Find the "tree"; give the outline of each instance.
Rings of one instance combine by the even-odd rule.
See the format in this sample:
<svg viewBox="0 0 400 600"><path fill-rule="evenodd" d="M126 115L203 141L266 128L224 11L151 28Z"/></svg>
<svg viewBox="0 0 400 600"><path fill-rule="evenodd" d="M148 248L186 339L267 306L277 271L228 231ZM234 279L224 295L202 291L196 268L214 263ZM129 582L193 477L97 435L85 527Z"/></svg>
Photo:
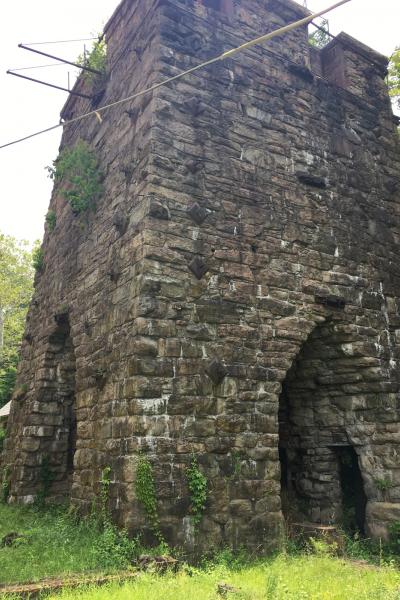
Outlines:
<svg viewBox="0 0 400 600"><path fill-rule="evenodd" d="M388 70L388 76L387 81L389 90L389 94L393 99L396 103L400 109L400 46L395 50L390 59Z"/></svg>
<svg viewBox="0 0 400 600"><path fill-rule="evenodd" d="M19 348L23 336L26 316L33 288L33 280L32 253L26 242L20 242L11 237L0 233L0 408L10 399L15 382L16 371L19 358Z"/></svg>
<svg viewBox="0 0 400 600"><path fill-rule="evenodd" d="M329 22L326 18L321 18L320 23L317 25L321 28L315 28L315 31L309 34L309 43L313 46L319 49L323 48L331 41L331 37L329 33ZM312 23L311 28L312 26L316 27Z"/></svg>

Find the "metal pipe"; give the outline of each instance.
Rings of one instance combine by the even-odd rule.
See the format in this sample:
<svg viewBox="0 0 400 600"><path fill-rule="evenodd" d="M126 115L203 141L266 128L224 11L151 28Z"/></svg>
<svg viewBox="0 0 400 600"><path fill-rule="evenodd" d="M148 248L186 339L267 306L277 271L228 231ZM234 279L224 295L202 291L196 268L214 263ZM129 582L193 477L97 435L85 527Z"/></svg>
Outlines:
<svg viewBox="0 0 400 600"><path fill-rule="evenodd" d="M98 75L102 75L103 74L99 71L90 67L84 66L61 58L29 47L21 43L18 46L18 47L47 57L56 60L60 61L66 64L68 64L83 70L91 72Z"/></svg>
<svg viewBox="0 0 400 600"><path fill-rule="evenodd" d="M8 70L7 73L8 74L41 84L50 87L63 91L67 92L67 93L87 99L91 100L92 98L93 97L87 95L72 91L62 87L33 78Z"/></svg>

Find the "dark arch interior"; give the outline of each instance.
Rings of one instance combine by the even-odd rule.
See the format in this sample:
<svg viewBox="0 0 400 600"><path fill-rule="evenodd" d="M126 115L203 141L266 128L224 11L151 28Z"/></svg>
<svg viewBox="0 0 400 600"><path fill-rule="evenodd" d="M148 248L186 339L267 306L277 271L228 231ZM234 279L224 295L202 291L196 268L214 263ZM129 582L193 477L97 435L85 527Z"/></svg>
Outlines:
<svg viewBox="0 0 400 600"><path fill-rule="evenodd" d="M349 433L356 417L351 411L354 395L351 391L356 384L362 387L363 361L346 352L346 344L349 344L348 332L344 335L333 322L318 326L304 344L296 360L283 382L279 405L279 455L281 467L281 486L282 508L285 518L293 522L310 522L325 525L340 524L352 532L364 532L366 499L359 462L360 447L354 447L350 440Z"/></svg>
<svg viewBox="0 0 400 600"><path fill-rule="evenodd" d="M57 403L62 420L56 431L55 439L53 443L57 451L51 453L53 464L52 468L55 475L55 480L53 486L53 492L63 494L68 492L72 483L72 478L77 437L77 427L75 393L75 379L76 365L74 347L72 341L68 315L59 315L56 317L57 327L49 341L48 359L53 364L54 376L50 389L52 401Z"/></svg>

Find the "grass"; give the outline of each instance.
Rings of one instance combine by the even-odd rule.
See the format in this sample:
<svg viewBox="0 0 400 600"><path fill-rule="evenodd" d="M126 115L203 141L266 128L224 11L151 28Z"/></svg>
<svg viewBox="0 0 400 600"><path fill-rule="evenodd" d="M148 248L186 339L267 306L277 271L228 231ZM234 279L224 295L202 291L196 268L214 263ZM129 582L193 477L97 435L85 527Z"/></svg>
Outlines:
<svg viewBox="0 0 400 600"><path fill-rule="evenodd" d="M191 597L200 600L222 600L217 590L219 584L231 585L236 591L226 593L224 597L235 600L400 600L400 573L393 562L384 560L382 553L375 558L368 554L368 546L356 541L350 546L350 556L375 560L378 564L345 560L331 555L332 548L323 542L314 545L313 550L285 552L273 557L249 561L244 555L235 558L229 551L222 552L212 561L204 562L199 568L185 565L176 573L138 573L137 579L131 582L69 591L46 597L61 600L186 600ZM63 577L84 572L110 573L126 569L141 550L137 541L132 540L108 523L102 529L95 519L78 520L62 509L42 511L21 507L0 505L0 540L11 532L17 532L22 536L12 546L0 548L0 583L19 583L38 580L47 577Z"/></svg>
<svg viewBox="0 0 400 600"><path fill-rule="evenodd" d="M49 596L53 600L186 600L191 597L200 600L221 600L222 596L217 593L218 584L224 583L236 589L234 593L227 593L225 597L240 600L400 600L400 573L392 567L361 567L330 556L289 556L281 555L272 559L260 562L256 565L233 569L221 564L201 570L187 567L176 574L171 573L163 576L147 573L139 575L136 582L70 592L66 591L59 596Z"/></svg>
<svg viewBox="0 0 400 600"><path fill-rule="evenodd" d="M22 536L12 546L0 548L0 584L32 582L48 577L64 577L72 574L93 571L104 571L111 572L128 566L127 553L124 547L124 540L117 539L116 529L107 527L103 532L94 519L82 520L75 519L62 510L41 511L20 507L0 505L0 540L9 533L16 532ZM129 542L131 546L135 543Z"/></svg>

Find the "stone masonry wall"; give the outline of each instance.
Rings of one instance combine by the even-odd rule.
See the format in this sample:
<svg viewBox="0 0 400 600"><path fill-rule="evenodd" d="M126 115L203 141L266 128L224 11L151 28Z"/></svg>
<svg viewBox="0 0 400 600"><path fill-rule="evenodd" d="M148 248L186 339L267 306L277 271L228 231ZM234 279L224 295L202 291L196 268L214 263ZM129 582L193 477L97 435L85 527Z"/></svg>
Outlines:
<svg viewBox="0 0 400 600"><path fill-rule="evenodd" d="M153 94L104 113L102 125L94 118L64 132L62 148L85 138L98 153L105 176L105 195L82 227L55 189L50 206L57 212L57 229L44 237L46 271L38 277L28 321L4 461L12 466L11 501L30 501L38 491L41 461L46 454L58 478L52 489L53 497L65 496L69 451L74 453L71 501L86 511L98 492L101 469L109 464L112 476L110 505L117 519L132 531L150 528L134 494L135 469L139 452L148 456L153 464L161 527L168 540L191 551L226 544L268 548L276 544L282 524L278 411L282 386L292 389L290 425L285 432L313 457L302 487L307 516L324 524L340 517L340 489L333 507L329 505L331 466L323 459L337 441L355 449L367 499L366 528L374 535L386 535L389 521L400 518L399 411L399 345L400 341L398 245L399 235L399 146L384 82L386 60L347 36L337 37L334 67L331 44L317 56L308 48L306 27L159 89ZM109 46L109 78L102 104L116 100L302 16L307 11L289 0L219 2L164 0L142 3L125 0L105 28ZM194 454L208 480L209 500L198 533L194 531L185 471ZM71 451L71 423L64 415L59 373L60 355L72 346L75 368L76 441ZM89 110L88 102L69 100L63 114L66 118ZM68 330L59 349L52 346L61 321ZM319 362L301 362L311 346ZM383 498L378 481L388 477L390 485ZM302 366L292 379L297 356Z"/></svg>

